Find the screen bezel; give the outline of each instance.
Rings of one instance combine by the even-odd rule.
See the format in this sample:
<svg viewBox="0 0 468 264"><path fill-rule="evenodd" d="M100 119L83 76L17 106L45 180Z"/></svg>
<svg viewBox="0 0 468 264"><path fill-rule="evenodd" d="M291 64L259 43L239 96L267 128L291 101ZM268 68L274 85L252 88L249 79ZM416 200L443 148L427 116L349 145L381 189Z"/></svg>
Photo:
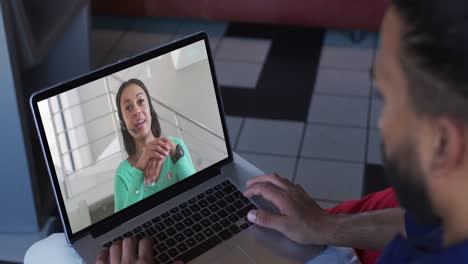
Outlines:
<svg viewBox="0 0 468 264"><path fill-rule="evenodd" d="M39 134L44 157L53 186L63 225L69 242L72 243L82 237L90 233L95 237L107 232L131 219L180 194L187 191L217 175L221 167L233 161L233 155L226 124L224 109L218 84L208 39L206 32L200 32L195 34L171 43L123 60L97 70L85 75L38 92L32 95L30 99L30 104L34 116L36 128ZM173 51L197 42L203 40L205 43L205 47L207 54L214 87L228 155L226 158L163 190L102 220L74 233L72 232L57 176L44 129L38 106L39 102L83 85L105 77L112 74L150 60Z"/></svg>

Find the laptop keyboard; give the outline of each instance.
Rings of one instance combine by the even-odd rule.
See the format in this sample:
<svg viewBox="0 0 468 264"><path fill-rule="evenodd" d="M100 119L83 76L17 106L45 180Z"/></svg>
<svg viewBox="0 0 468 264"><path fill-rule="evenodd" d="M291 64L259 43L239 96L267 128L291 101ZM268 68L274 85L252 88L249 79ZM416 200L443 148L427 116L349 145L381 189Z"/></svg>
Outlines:
<svg viewBox="0 0 468 264"><path fill-rule="evenodd" d="M110 247L113 241L121 240L127 237L134 236L138 239L146 237L151 237L154 242L153 247L155 251L154 263L171 263L175 260L179 260L186 263L224 241L229 239L234 235L249 227L252 224L247 220L246 216L249 211L256 208L249 199L245 198L242 194L229 180L227 180L206 191L201 193L181 204L124 234L103 245L105 247Z"/></svg>

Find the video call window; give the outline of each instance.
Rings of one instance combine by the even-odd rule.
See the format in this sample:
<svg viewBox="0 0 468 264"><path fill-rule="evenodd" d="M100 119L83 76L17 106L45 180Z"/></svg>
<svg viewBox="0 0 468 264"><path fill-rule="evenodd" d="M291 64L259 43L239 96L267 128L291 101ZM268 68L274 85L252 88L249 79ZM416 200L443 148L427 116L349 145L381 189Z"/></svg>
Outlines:
<svg viewBox="0 0 468 264"><path fill-rule="evenodd" d="M227 149L204 41L200 41L193 44L63 93L46 100L39 102L40 113L67 213L74 233L93 224L206 168L228 157Z"/></svg>

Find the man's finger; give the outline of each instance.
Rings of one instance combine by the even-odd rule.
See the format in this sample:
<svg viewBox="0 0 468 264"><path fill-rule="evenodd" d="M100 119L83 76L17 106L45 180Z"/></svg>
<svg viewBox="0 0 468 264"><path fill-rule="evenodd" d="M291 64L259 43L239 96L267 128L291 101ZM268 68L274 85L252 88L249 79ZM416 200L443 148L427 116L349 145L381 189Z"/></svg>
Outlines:
<svg viewBox="0 0 468 264"><path fill-rule="evenodd" d="M109 258L109 249L107 248L103 248L99 253L96 259L96 264L108 264Z"/></svg>
<svg viewBox="0 0 468 264"><path fill-rule="evenodd" d="M154 255L153 247L152 249L153 242L152 240L148 238L145 238L139 241L138 252L138 260L143 262L144 263L151 263Z"/></svg>
<svg viewBox="0 0 468 264"><path fill-rule="evenodd" d="M133 237L127 237L129 238L125 238L122 244L122 249L123 253L122 254L122 262L125 263L134 263L137 258L137 244L138 246L136 239Z"/></svg>
<svg viewBox="0 0 468 264"><path fill-rule="evenodd" d="M122 241L118 240L119 241L114 242L110 248L109 254L110 262L111 263L121 263L122 257Z"/></svg>
<svg viewBox="0 0 468 264"><path fill-rule="evenodd" d="M285 191L289 190L289 189L292 185L292 183L286 179L281 177L275 173L273 174L263 175L256 177L252 179L247 182L247 186L249 187L257 183L264 183L268 182Z"/></svg>
<svg viewBox="0 0 468 264"><path fill-rule="evenodd" d="M274 185L270 183L256 183L245 190L243 193L245 197L250 198L254 196L261 196L265 199L273 203L281 212L285 212L287 210L289 201L288 202L288 197L285 192L280 189Z"/></svg>
<svg viewBox="0 0 468 264"><path fill-rule="evenodd" d="M285 223L285 216L278 215L261 209L256 209L258 210L253 210L249 211L247 215L247 219L251 222L257 224L257 225L269 228L282 232L284 231Z"/></svg>

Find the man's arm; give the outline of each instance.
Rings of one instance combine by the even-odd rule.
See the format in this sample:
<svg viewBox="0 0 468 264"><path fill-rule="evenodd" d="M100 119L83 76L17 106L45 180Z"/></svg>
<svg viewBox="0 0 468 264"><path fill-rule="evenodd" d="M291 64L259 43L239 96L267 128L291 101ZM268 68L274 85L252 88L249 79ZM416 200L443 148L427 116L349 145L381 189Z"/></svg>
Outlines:
<svg viewBox="0 0 468 264"><path fill-rule="evenodd" d="M310 198L301 186L292 183L288 180L275 175L260 176L251 180L247 183L248 187L244 194L248 198L259 195L271 202L277 207L280 213L276 214L263 210L253 210L248 213L248 219L256 224L277 230L292 240L304 244L332 245L366 249L380 250L384 248L397 232L405 233L403 210L398 208L381 210L351 215L330 215L320 208L317 203Z"/></svg>
<svg viewBox="0 0 468 264"><path fill-rule="evenodd" d="M400 208L392 208L388 209L385 209L349 215L334 215L334 225L329 237L327 244L339 246L349 247L372 250L382 250L398 232L405 236L404 211Z"/></svg>

